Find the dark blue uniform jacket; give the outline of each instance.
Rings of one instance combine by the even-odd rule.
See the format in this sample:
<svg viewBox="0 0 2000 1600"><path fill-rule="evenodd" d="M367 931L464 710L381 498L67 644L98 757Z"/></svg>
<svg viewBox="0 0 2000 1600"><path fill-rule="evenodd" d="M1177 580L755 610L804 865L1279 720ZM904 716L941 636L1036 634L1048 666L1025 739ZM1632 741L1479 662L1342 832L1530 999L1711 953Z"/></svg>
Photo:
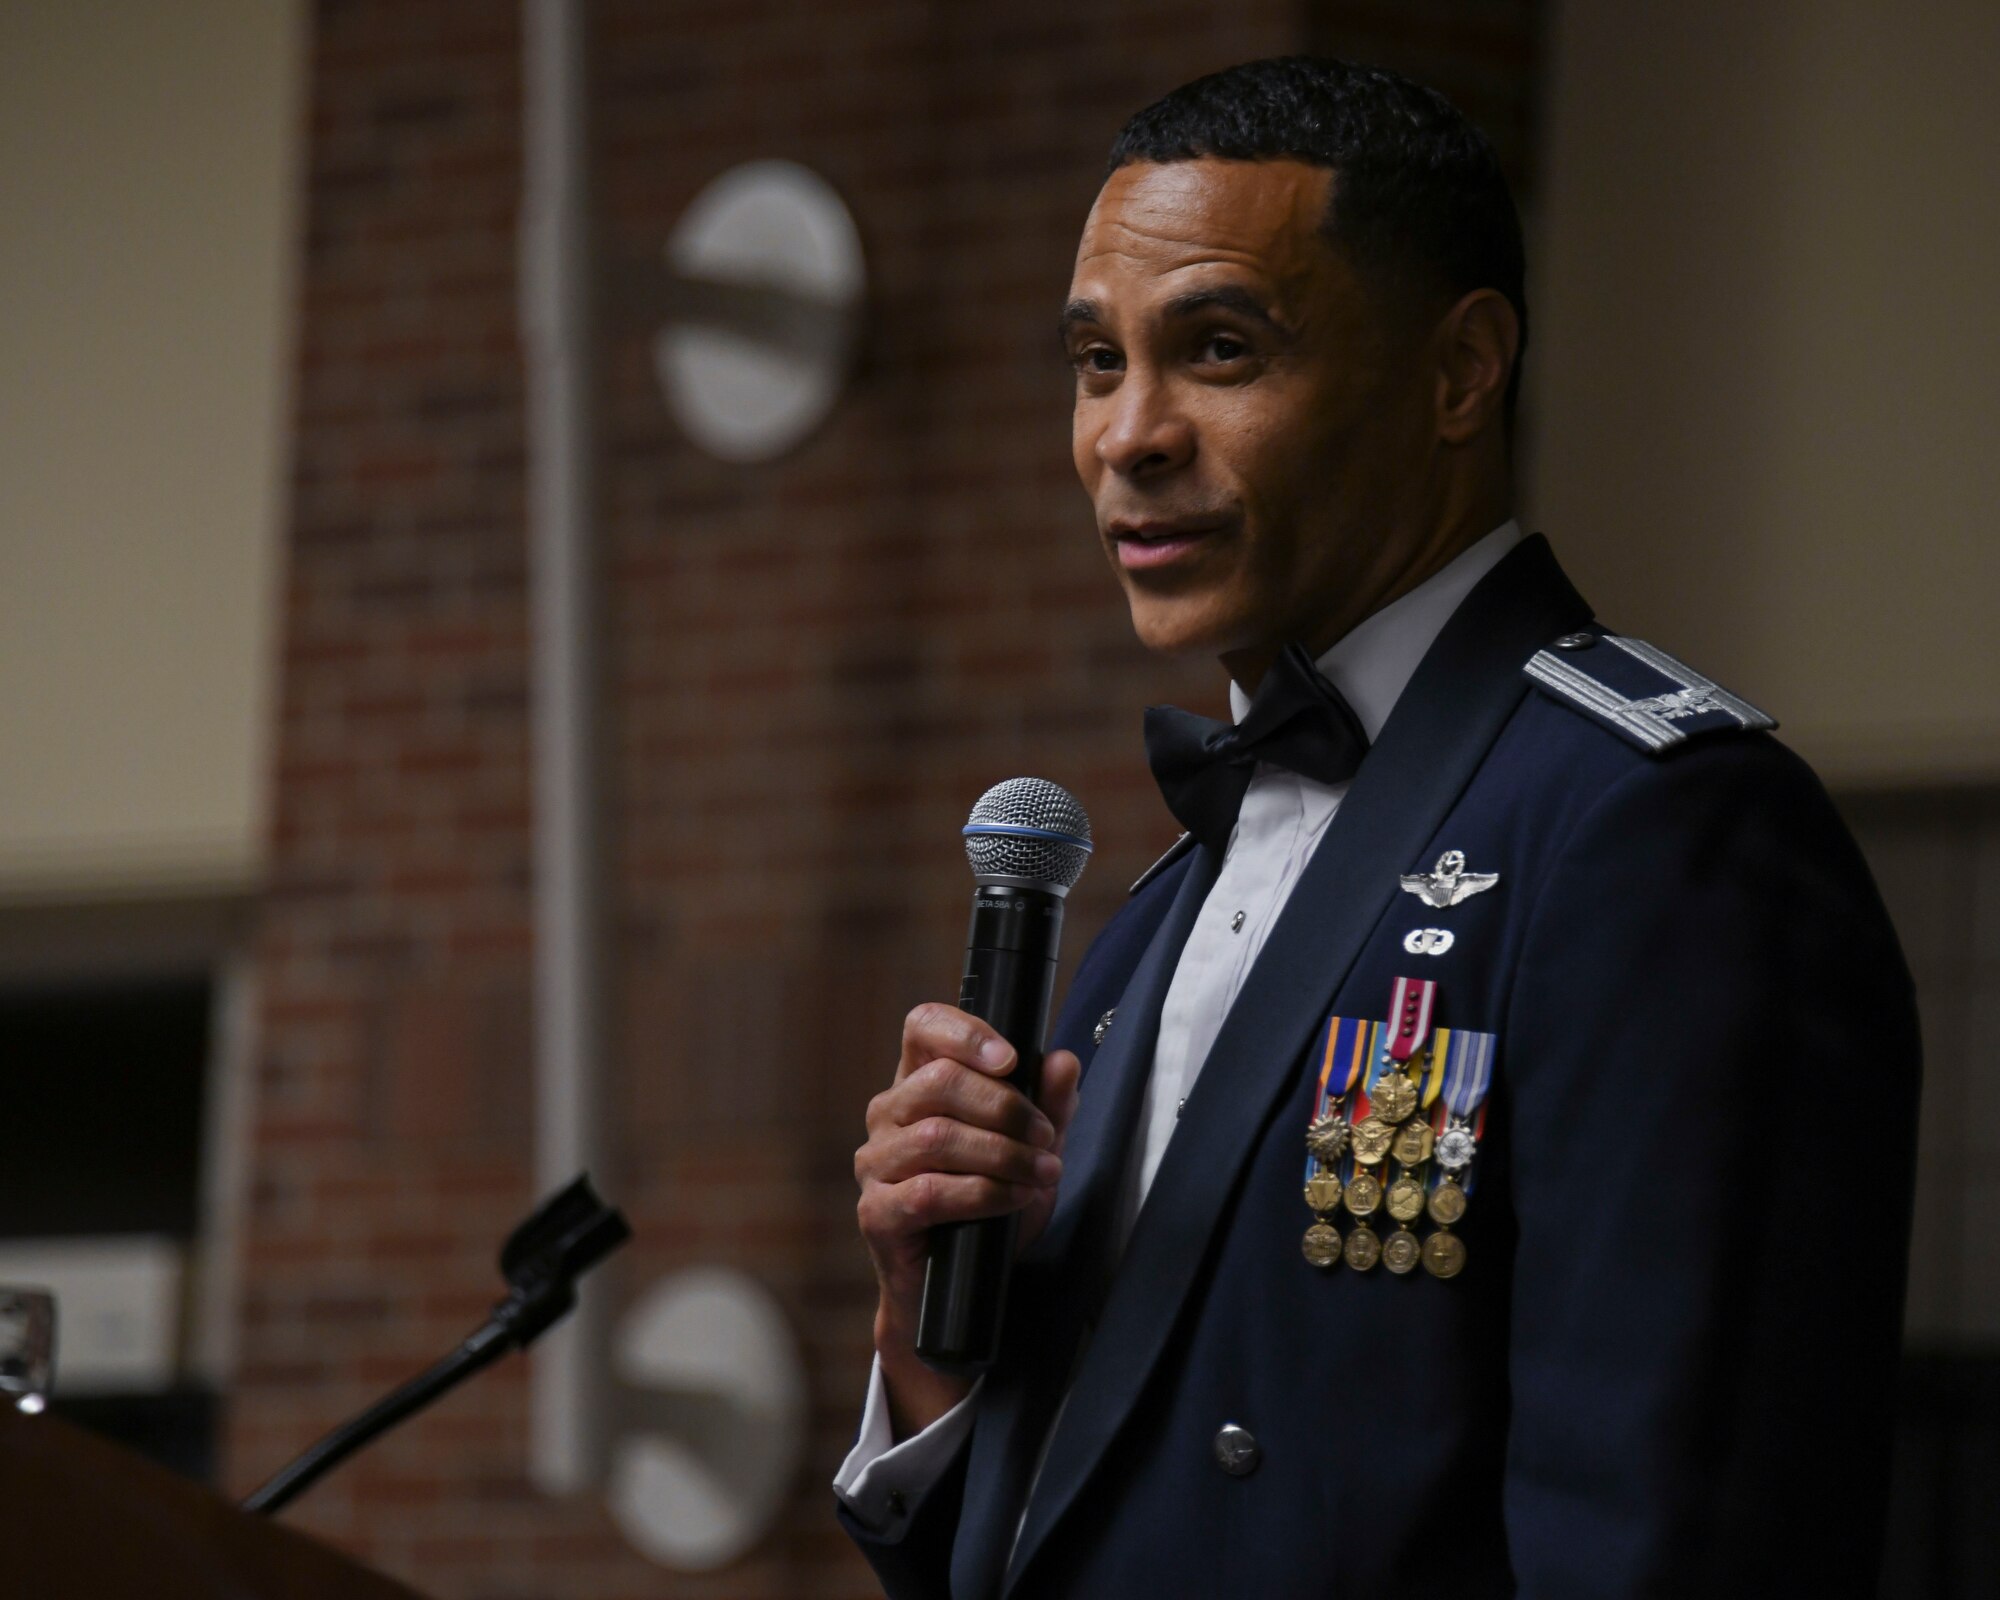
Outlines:
<svg viewBox="0 0 2000 1600"><path fill-rule="evenodd" d="M1014 1276L1004 1355L982 1389L973 1436L946 1479L886 1529L841 1514L893 1598L1258 1596L1425 1600L1872 1596L1905 1257L1919 1059L1911 983L1867 870L1813 773L1765 732L1711 732L1650 753L1523 676L1526 661L1591 616L1537 537L1492 571L1441 633L1376 742L1239 994L1188 1101L1122 1258L1111 1264L1106 1236L1167 984L1219 862L1196 848L1141 888L1088 951L1052 1036L1086 1063L1058 1211ZM1316 1270L1302 1258L1304 1145L1318 1033L1328 1015L1382 1018L1397 975L1438 980L1438 1024L1497 1034L1497 1069L1458 1278ZM1398 886L1454 849L1498 885L1438 910ZM1251 1431L1262 1458L1244 1477L1223 1471L1212 1444L1225 1422ZM1427 925L1455 935L1443 956L1407 953L1404 936ZM1010 1562L1038 1450L1069 1391Z"/></svg>

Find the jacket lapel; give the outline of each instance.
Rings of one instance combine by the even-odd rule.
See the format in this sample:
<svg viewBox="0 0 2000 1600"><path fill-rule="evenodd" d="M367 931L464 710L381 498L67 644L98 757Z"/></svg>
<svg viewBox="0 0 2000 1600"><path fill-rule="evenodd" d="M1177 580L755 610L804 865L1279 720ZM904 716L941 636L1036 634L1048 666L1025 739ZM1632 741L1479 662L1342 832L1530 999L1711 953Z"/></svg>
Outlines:
<svg viewBox="0 0 2000 1600"><path fill-rule="evenodd" d="M1008 1326L1001 1363L988 1376L976 1417L953 1565L952 1595L985 1599L995 1594L1014 1539L1033 1466L1060 1398L1081 1329L1082 1298L1101 1275L1097 1249L1108 1233L1131 1132L1152 1059L1162 1005L1191 925L1212 886L1219 864L1208 852L1193 852L1182 880L1118 1003L1114 1023L1091 1065L1084 1094L1065 1141L1066 1184L1046 1230L1017 1264L1009 1292Z"/></svg>
<svg viewBox="0 0 2000 1600"><path fill-rule="evenodd" d="M1513 550L1462 603L1422 662L1301 877L1215 1041L1139 1216L1058 1423L1008 1575L1010 1590L1079 1492L1138 1398L1177 1321L1241 1171L1276 1105L1295 1084L1299 1060L1368 935L1398 891L1398 874L1411 870L1527 689L1520 668L1548 640L1589 620L1589 609L1562 575L1544 539L1535 535ZM1164 984L1155 998L1143 1044L1149 1061Z"/></svg>

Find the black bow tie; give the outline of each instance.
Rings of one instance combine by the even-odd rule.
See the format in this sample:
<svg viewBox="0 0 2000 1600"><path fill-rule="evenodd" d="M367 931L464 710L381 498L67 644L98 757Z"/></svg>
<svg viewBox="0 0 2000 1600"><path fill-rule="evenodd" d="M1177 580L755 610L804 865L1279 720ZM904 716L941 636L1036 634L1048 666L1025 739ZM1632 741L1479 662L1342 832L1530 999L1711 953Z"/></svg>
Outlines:
<svg viewBox="0 0 2000 1600"><path fill-rule="evenodd" d="M1263 676L1242 722L1232 726L1173 707L1150 707L1145 713L1145 740L1149 763L1169 810L1203 844L1219 855L1224 854L1256 762L1268 762L1328 785L1352 778L1369 746L1367 737L1349 704L1317 670L1302 646L1289 644Z"/></svg>

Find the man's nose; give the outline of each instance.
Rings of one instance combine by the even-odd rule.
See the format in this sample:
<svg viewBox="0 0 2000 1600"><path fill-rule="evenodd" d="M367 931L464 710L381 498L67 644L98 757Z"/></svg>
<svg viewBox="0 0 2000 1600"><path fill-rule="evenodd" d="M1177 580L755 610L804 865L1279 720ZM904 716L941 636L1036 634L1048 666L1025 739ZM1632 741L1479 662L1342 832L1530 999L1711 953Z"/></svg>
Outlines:
<svg viewBox="0 0 2000 1600"><path fill-rule="evenodd" d="M1106 467L1124 477L1148 477L1186 465L1194 456L1195 437L1193 428L1177 408L1167 387L1151 376L1131 370L1111 400L1111 413L1097 439L1096 454Z"/></svg>

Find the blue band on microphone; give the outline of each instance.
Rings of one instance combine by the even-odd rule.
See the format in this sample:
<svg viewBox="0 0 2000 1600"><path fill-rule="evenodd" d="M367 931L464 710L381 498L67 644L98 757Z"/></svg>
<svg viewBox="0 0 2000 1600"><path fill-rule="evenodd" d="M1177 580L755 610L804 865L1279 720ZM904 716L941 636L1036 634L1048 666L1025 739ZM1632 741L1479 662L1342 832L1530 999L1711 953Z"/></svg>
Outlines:
<svg viewBox="0 0 2000 1600"><path fill-rule="evenodd" d="M1094 849L1090 840L1060 831L1023 826L993 823L967 824L962 829L962 836L1002 836L1044 840L1062 843L1088 853Z"/></svg>

